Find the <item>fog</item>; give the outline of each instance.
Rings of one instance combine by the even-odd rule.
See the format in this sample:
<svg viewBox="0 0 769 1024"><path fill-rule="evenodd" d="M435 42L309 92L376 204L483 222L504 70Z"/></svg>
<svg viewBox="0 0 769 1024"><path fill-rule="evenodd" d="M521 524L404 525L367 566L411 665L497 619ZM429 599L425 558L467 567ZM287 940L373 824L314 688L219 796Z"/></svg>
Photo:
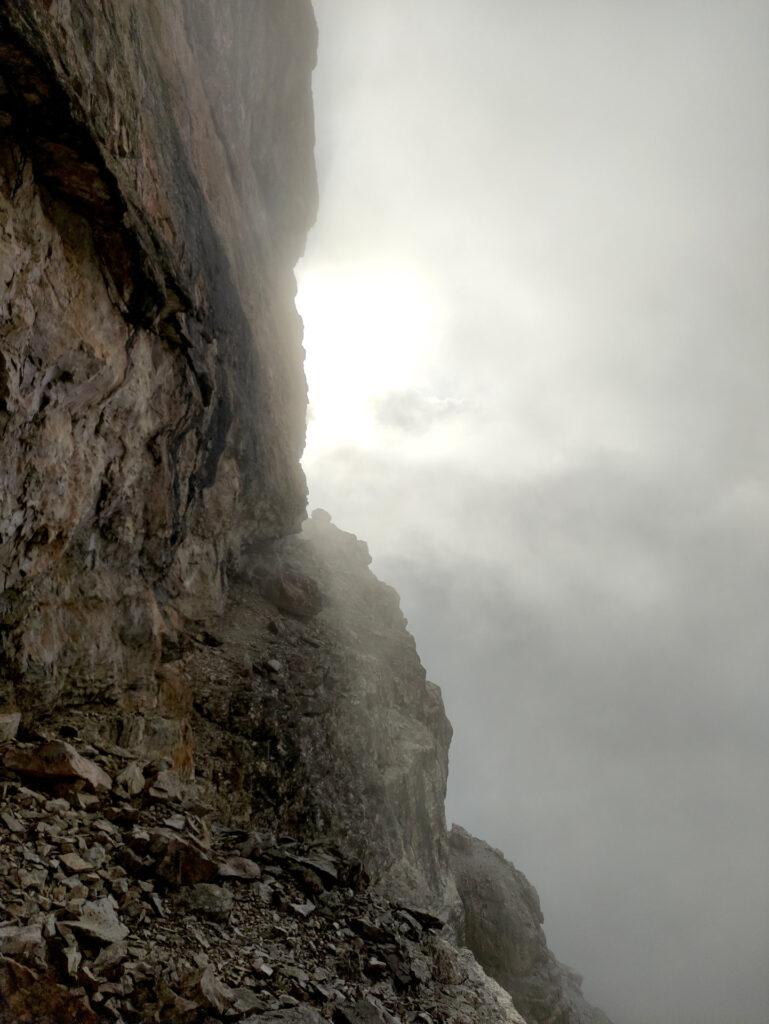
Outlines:
<svg viewBox="0 0 769 1024"><path fill-rule="evenodd" d="M585 992L619 1024L765 1024L769 1016L769 546L769 294L769 3L739 0L315 0L321 45L314 86L321 209L298 275L311 397L305 468L312 502L370 543L377 573L397 588L430 677L440 684L454 728L447 815L505 851L541 893L547 936L557 956L585 975Z"/></svg>

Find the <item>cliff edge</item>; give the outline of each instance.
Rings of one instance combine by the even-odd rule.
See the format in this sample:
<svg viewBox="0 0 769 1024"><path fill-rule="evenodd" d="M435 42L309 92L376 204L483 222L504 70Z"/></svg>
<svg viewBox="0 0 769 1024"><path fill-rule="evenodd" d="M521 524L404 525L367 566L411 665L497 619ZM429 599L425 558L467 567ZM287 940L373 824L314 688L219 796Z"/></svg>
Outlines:
<svg viewBox="0 0 769 1024"><path fill-rule="evenodd" d="M516 1006L530 1024L612 1024L604 1013L586 1002L581 990L582 978L557 960L548 947L542 924L544 920L537 892L525 876L506 860L502 853L454 824L449 835L451 863L464 911L462 939L473 952L482 966L513 998Z"/></svg>

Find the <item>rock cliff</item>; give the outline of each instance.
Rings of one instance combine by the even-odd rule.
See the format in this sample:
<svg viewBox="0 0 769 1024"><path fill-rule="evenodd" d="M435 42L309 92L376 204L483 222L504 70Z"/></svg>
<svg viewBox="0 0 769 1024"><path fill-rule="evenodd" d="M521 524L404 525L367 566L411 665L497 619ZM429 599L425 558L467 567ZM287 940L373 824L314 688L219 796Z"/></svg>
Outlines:
<svg viewBox="0 0 769 1024"><path fill-rule="evenodd" d="M367 545L331 524L327 514L317 510L299 535L250 547L233 573L224 614L207 619L205 637L195 633L180 636L171 669L190 683L194 693L194 730L199 751L197 777L217 792L225 780L228 790L227 813L238 823L259 819L266 827L301 832L304 836L343 835L348 851L363 859L373 880L448 917L459 913L459 902L449 869L444 810L450 733L439 689L427 680L394 591L370 573Z"/></svg>
<svg viewBox="0 0 769 1024"><path fill-rule="evenodd" d="M463 929L463 912L450 861L444 807L450 730L438 688L427 680L393 590L372 576L366 546L318 511L306 522L302 468L306 392L293 272L317 203L310 80L315 59L316 29L309 0L0 0L0 565L0 1021L243 1020L273 1022L522 1022L507 994L449 940Z"/></svg>
<svg viewBox="0 0 769 1024"><path fill-rule="evenodd" d="M506 860L501 852L454 824L450 833L451 862L464 910L463 939L486 971L513 997L516 1006L530 1024L611 1024L605 1014L588 1003L582 994L580 976L557 960L547 946L538 894L525 876Z"/></svg>
<svg viewBox="0 0 769 1024"><path fill-rule="evenodd" d="M32 709L99 701L134 711L159 701L155 679L167 625L175 611L196 616L222 606L227 560L245 538L282 535L297 527L303 515L305 487L298 463L304 436L305 387L293 271L316 205L310 84L316 41L310 2L234 1L214 7L205 0L34 2L6 0L0 6L0 94L3 312L0 370L0 471L6 484L0 497L0 566L2 570L2 698Z"/></svg>

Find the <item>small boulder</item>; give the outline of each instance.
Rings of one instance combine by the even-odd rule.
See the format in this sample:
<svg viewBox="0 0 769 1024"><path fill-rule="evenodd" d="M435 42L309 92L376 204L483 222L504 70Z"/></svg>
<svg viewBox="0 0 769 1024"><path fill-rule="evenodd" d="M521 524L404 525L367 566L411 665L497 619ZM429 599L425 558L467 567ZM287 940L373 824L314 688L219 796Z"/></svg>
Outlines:
<svg viewBox="0 0 769 1024"><path fill-rule="evenodd" d="M22 960L31 961L45 962L45 947L40 924L35 925L15 926L0 926L0 954Z"/></svg>
<svg viewBox="0 0 769 1024"><path fill-rule="evenodd" d="M212 966L208 964L201 970L189 978L184 990L185 996L209 1011L218 1014L225 1014L233 1005L237 999L235 992L222 982L217 976Z"/></svg>
<svg viewBox="0 0 769 1024"><path fill-rule="evenodd" d="M332 1019L335 1024L390 1024L395 1020L389 1013L373 1004L369 999L363 998L351 1006L339 1007L335 1009Z"/></svg>
<svg viewBox="0 0 769 1024"><path fill-rule="evenodd" d="M254 861L244 857L236 856L232 856L223 862L219 864L219 876L222 878L229 878L247 881L258 880L261 876L261 867Z"/></svg>
<svg viewBox="0 0 769 1024"><path fill-rule="evenodd" d="M59 859L62 865L69 874L77 874L81 872L90 871L94 871L94 865L80 856L80 855L74 852L61 855Z"/></svg>
<svg viewBox="0 0 769 1024"><path fill-rule="evenodd" d="M149 852L157 858L155 870L158 876L172 885L188 885L203 882L212 882L218 874L218 867L214 860L191 842L166 829L158 828L150 833Z"/></svg>
<svg viewBox="0 0 769 1024"><path fill-rule="evenodd" d="M122 787L130 796L135 796L141 793L144 788L145 782L144 774L137 762L131 762L118 774L115 781L117 785Z"/></svg>
<svg viewBox="0 0 769 1024"><path fill-rule="evenodd" d="M210 919L226 923L232 913L234 902L232 892L224 887L208 883L198 883L181 891L179 895L179 903L182 909Z"/></svg>
<svg viewBox="0 0 769 1024"><path fill-rule="evenodd" d="M107 897L98 900L84 902L77 920L61 922L71 929L98 941L109 945L120 942L128 937L129 929L121 923L116 910L116 904L113 898Z"/></svg>
<svg viewBox="0 0 769 1024"><path fill-rule="evenodd" d="M96 763L82 756L69 744L61 740L53 740L42 745L34 750L12 749L5 756L4 763L6 767L15 771L21 775L44 780L71 782L82 780L96 791L103 791L112 789L112 781L109 775Z"/></svg>

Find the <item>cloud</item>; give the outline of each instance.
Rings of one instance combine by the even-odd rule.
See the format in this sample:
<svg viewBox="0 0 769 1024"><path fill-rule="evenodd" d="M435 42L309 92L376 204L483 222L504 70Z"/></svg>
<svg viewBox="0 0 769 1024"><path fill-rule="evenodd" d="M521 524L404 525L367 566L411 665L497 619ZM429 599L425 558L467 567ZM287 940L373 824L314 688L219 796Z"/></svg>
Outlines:
<svg viewBox="0 0 769 1024"><path fill-rule="evenodd" d="M769 718L769 694L764 682L769 649L765 620L769 558L762 540L765 524L742 509L725 516L718 487L672 495L667 480L630 474L621 461L607 459L546 479L511 483L457 467L427 468L348 451L315 468L313 497L345 512L338 524L356 530L364 519L375 526L374 567L383 579L396 582L430 677L441 683L454 730L448 814L506 851L537 885L545 907L546 929L558 955L585 973L588 993L622 1021L692 1020L760 1021L764 1005L764 975L757 967L769 945L769 935L760 881L769 867L764 724Z"/></svg>
<svg viewBox="0 0 769 1024"><path fill-rule="evenodd" d="M540 891L555 954L585 974L587 993L621 1024L764 1024L767 1006L769 831L766 755L769 575L765 527L769 510L768 295L769 66L765 51L769 12L763 1L565 2L319 0L320 62L315 82L322 210L298 279L314 283L306 323L311 395L315 371L333 378L333 430L319 422L305 456L312 501L369 542L379 576L396 586L430 675L443 689L455 727L449 794L450 814L511 855ZM356 316L336 317L347 296Z"/></svg>
<svg viewBox="0 0 769 1024"><path fill-rule="evenodd" d="M384 427L390 427L411 434L424 434L437 422L456 414L462 407L462 403L455 399L427 395L415 390L392 391L375 401L375 414L377 422Z"/></svg>

